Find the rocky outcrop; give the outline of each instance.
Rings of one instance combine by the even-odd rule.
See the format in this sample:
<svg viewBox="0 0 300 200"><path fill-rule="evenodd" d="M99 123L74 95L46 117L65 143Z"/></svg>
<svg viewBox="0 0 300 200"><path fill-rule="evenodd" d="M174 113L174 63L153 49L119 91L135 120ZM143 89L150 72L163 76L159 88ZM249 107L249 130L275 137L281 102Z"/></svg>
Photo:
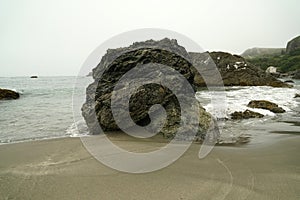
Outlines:
<svg viewBox="0 0 300 200"><path fill-rule="evenodd" d="M133 124L127 123L127 119L131 118L135 124L142 126L164 122L165 116L159 111L159 107L153 109L153 105L160 104L165 110L167 119L160 132L166 137L173 137L180 125L181 107L182 106L192 111L191 103L192 99L187 98L183 105L180 104L178 98L185 96L186 87L183 81L175 76L163 66L168 66L182 75L192 87L193 95L195 92L193 67L189 59L189 55L184 48L178 45L176 40L164 39L160 41L151 40L144 42L139 42L125 48L112 49L108 50L97 67L93 71L93 77L95 81L87 89L87 94L86 101L82 108L82 113L89 129L90 133L95 134L99 133L98 123L104 131L119 130L119 123L123 123L123 128L130 129ZM211 128L215 129L214 121L209 113L207 113L199 104L199 121L195 122L196 127L200 127L198 133L198 139L203 138L207 130ZM161 72L157 70L151 71L147 71L147 66L150 62L152 67L157 67L164 72L171 82L171 87L166 87L159 83L164 81L160 78ZM118 107L118 113L119 119L117 122L113 113L111 104L114 93ZM129 99L129 117L126 102L121 101L127 97L129 88L135 88L133 95ZM135 74L130 75L129 71L134 69L140 74L146 74L146 79ZM132 80L137 78L142 82L148 83L141 85L136 85ZM181 92L181 97L177 96L172 92L173 88ZM120 81L125 73L129 74L125 83ZM184 123L189 121L188 117L182 120ZM187 136L190 128L186 128Z"/></svg>
<svg viewBox="0 0 300 200"><path fill-rule="evenodd" d="M223 80L224 86L261 86L284 87L292 87L288 84L284 83L261 69L257 67L246 61L243 57L223 52L213 52L211 53L190 53L192 63L194 64L196 63L202 66L201 74L213 74L212 63L215 63L220 73ZM208 81L203 79L199 74L195 74L194 80L196 85L200 87L205 86L207 82L212 81L208 84L218 83L218 80L210 80Z"/></svg>
<svg viewBox="0 0 300 200"><path fill-rule="evenodd" d="M266 109L272 112L277 113L284 113L285 111L284 109L280 107L276 104L272 102L264 100L254 100L249 102L248 107L253 108L257 108Z"/></svg>
<svg viewBox="0 0 300 200"><path fill-rule="evenodd" d="M244 119L257 118L261 118L265 116L261 114L256 112L251 111L247 109L248 110L246 110L243 112L239 112L237 111L231 114L231 119Z"/></svg>
<svg viewBox="0 0 300 200"><path fill-rule="evenodd" d="M0 100L7 100L18 99L20 97L19 93L16 92L11 90L5 89L1 89L0 87Z"/></svg>
<svg viewBox="0 0 300 200"><path fill-rule="evenodd" d="M297 37L293 39L287 43L286 52L287 54L291 54L297 50L299 50L300 48L300 36Z"/></svg>

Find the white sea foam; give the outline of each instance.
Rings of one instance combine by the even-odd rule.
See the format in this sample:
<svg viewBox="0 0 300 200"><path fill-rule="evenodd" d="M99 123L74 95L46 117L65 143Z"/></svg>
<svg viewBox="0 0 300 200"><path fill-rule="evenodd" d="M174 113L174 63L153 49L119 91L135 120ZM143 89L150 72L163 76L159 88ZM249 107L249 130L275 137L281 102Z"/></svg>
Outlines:
<svg viewBox="0 0 300 200"><path fill-rule="evenodd" d="M79 137L84 135L88 135L88 129L84 120L81 120L73 123L67 128L66 133L68 135L71 137Z"/></svg>
<svg viewBox="0 0 300 200"><path fill-rule="evenodd" d="M218 95L218 92L214 91L203 91L197 92L196 96L197 98L207 111L217 118L229 118L230 114L236 111L244 111L247 109L269 116L274 116L277 115L267 110L261 109L254 109L247 107L248 103L252 100L267 100L273 102L277 104L288 112L292 112L297 107L298 103L294 97L295 93L299 93L299 90L292 88L277 88L265 86L247 86L245 87L238 86L234 87L225 87L226 98L226 102L219 102L217 103L226 106L226 113L221 113L218 107L221 105L217 105L210 102L212 95Z"/></svg>

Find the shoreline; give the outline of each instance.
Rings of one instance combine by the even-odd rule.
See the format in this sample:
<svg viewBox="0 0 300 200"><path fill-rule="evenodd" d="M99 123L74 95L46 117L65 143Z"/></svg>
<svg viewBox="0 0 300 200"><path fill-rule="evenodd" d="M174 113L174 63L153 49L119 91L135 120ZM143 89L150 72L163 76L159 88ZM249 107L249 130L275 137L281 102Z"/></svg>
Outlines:
<svg viewBox="0 0 300 200"><path fill-rule="evenodd" d="M186 153L170 166L154 172L143 174L133 174L123 173L106 167L91 156L82 144L80 138L60 138L26 142L6 145L0 145L0 199L82 199L207 199L299 199L300 174L298 154L300 148L300 136L291 136L268 145L249 147L241 147L215 146L211 153L203 159L198 159L198 153L201 145L193 143ZM115 136L110 139L117 145L142 153L145 149L154 149L163 144L154 140L149 140L139 143L129 138Z"/></svg>
<svg viewBox="0 0 300 200"><path fill-rule="evenodd" d="M290 131L270 131L265 133L265 135L257 136L259 135L254 135L250 138L250 142L246 143L227 143L217 144L214 146L226 147L230 146L235 147L258 147L262 146L266 144L273 144L280 141L281 140L289 139L291 137L296 137L300 135L300 132ZM4 145L10 145L26 143L30 143L44 141L61 139L76 138L80 139L81 137L100 136L98 135L64 135L55 137L36 138L16 141L3 143L0 142L0 147ZM112 139L115 138L123 139L130 138L134 140L140 140L133 137L129 136L125 133L121 131L113 131L109 133L108 137ZM168 138L163 138L162 135L156 135L154 136L149 139L156 142L160 142L167 143L171 140ZM197 141L193 141L193 143L200 145L202 144L201 142ZM263 139L263 141L258 142L259 139ZM143 139L146 140L150 140L147 138Z"/></svg>

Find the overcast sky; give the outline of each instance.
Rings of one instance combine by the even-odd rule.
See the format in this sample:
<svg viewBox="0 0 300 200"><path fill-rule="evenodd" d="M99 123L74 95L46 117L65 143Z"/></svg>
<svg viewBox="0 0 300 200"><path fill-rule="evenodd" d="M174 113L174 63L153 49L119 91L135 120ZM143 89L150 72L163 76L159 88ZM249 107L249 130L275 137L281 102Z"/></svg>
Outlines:
<svg viewBox="0 0 300 200"><path fill-rule="evenodd" d="M167 29L181 33L195 41L205 50L219 50L239 54L249 47L285 47L287 41L300 34L300 0L168 0L97 0L93 1L87 0L83 1L73 0L0 0L0 76L26 76L35 74L40 75L76 75L84 61L96 47L113 36L123 32L141 28L158 28Z"/></svg>

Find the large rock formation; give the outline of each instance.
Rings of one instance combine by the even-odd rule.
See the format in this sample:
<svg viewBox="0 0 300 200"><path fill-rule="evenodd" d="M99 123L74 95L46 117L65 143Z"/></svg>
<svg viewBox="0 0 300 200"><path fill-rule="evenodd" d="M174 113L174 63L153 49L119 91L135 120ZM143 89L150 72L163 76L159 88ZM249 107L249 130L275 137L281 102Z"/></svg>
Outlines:
<svg viewBox="0 0 300 200"><path fill-rule="evenodd" d="M300 48L300 36L297 37L293 39L287 43L286 52L287 54L291 54L297 50L299 50Z"/></svg>
<svg viewBox="0 0 300 200"><path fill-rule="evenodd" d="M104 131L119 130L119 124L122 123L122 129L129 129L133 126L128 119L132 119L135 124L145 127L152 124L159 124L163 122L163 128L159 130L167 137L172 137L181 124L188 124L191 126L186 128L187 136L189 131L194 129L199 126L198 139L203 137L207 131L212 131L218 133L215 123L211 116L200 105L198 114L199 118L198 122L193 121L187 116L181 121L182 112L183 107L192 113L195 108L191 106L195 96L187 97L186 92L187 90L186 83L167 70L170 66L174 71L178 72L191 87L193 95L197 88L207 86L222 86L224 80L224 84L228 86L237 85L267 85L279 87L286 87L286 84L267 74L258 68L248 63L241 57L222 52L204 53L188 53L183 47L178 45L176 40L162 39L164 40L156 41L151 40L143 42L137 42L127 48L109 49L103 57L97 67L93 69L93 74L94 82L88 86L86 101L82 108L82 113L88 126L90 133L95 134L100 133L99 124ZM167 79L171 81L170 85L166 87L161 84L164 80L161 77L161 72L166 75ZM111 105L113 97L118 104L118 113L113 113ZM127 102L123 101L129 95L128 88L136 88ZM157 103L165 109L167 121L164 122L165 115L160 110L158 106L154 107ZM128 75L134 69L138 73L145 74L147 78L139 77L135 73ZM147 68L142 68L150 64L159 70L147 71ZM133 79L138 79L148 84L140 85L135 85ZM178 102L182 97L186 97L186 99L183 104ZM119 81L123 79L125 74L127 75L127 82ZM173 93L174 88L179 92L179 96ZM119 116L119 120L115 118L115 114Z"/></svg>
<svg viewBox="0 0 300 200"><path fill-rule="evenodd" d="M222 77L225 86L262 86L285 87L291 87L291 86L277 79L271 75L259 68L246 61L243 57L223 52L213 52L211 53L190 53L191 59L193 64L196 63L203 66L201 72L204 74L209 74L212 69L210 64L213 62L215 63ZM205 86L208 81L203 79L199 74L195 74L195 84L200 87ZM212 80L210 84L216 83L216 80Z"/></svg>
<svg viewBox="0 0 300 200"><path fill-rule="evenodd" d="M194 79L194 72L193 67L189 59L189 55L184 48L178 45L176 40L164 39L160 41L151 40L144 42L138 42L128 47L108 50L97 67L93 71L93 77L95 81L87 89L87 97L86 102L82 108L82 113L90 131L93 135L99 133L99 129L98 122L104 131L119 130L118 122L126 121L123 125L129 130L132 124L126 122L128 117L125 102L120 101L130 94L123 91L129 88L135 87L135 91L129 100L129 116L137 125L146 126L150 123L156 124L163 122L164 116L157 108L152 109L154 105L159 104L165 109L167 120L164 124L160 132L167 137L172 137L180 125L181 106L186 107L192 111L194 108L190 106L192 99L187 99L183 105L179 104L178 96L172 93L173 88L182 93L181 97L185 95L186 88L184 82L173 75L168 71L164 71L171 82L172 89L157 83L160 81L160 71L151 71L147 72L139 66L144 66L150 63L154 66L159 67L164 70L164 65L168 66L180 73L191 86L193 93L193 97L195 100ZM199 105L199 120L194 125L199 128L198 135L198 139L204 137L205 133L209 128L216 129L213 118ZM134 68L138 72L144 73L147 77L140 80L144 82L150 81L149 84L145 84L141 86L134 85L131 79L138 78L136 74L128 75L126 82L120 84L122 76ZM115 91L118 104L118 114L121 118L117 122L113 114L111 105L113 93L113 89ZM187 116L183 123L190 121ZM189 127L186 130L188 136ZM151 114L156 117L150 117Z"/></svg>
<svg viewBox="0 0 300 200"><path fill-rule="evenodd" d="M5 100L18 99L20 97L19 93L16 92L11 90L5 89L1 89L0 87L0 100Z"/></svg>

